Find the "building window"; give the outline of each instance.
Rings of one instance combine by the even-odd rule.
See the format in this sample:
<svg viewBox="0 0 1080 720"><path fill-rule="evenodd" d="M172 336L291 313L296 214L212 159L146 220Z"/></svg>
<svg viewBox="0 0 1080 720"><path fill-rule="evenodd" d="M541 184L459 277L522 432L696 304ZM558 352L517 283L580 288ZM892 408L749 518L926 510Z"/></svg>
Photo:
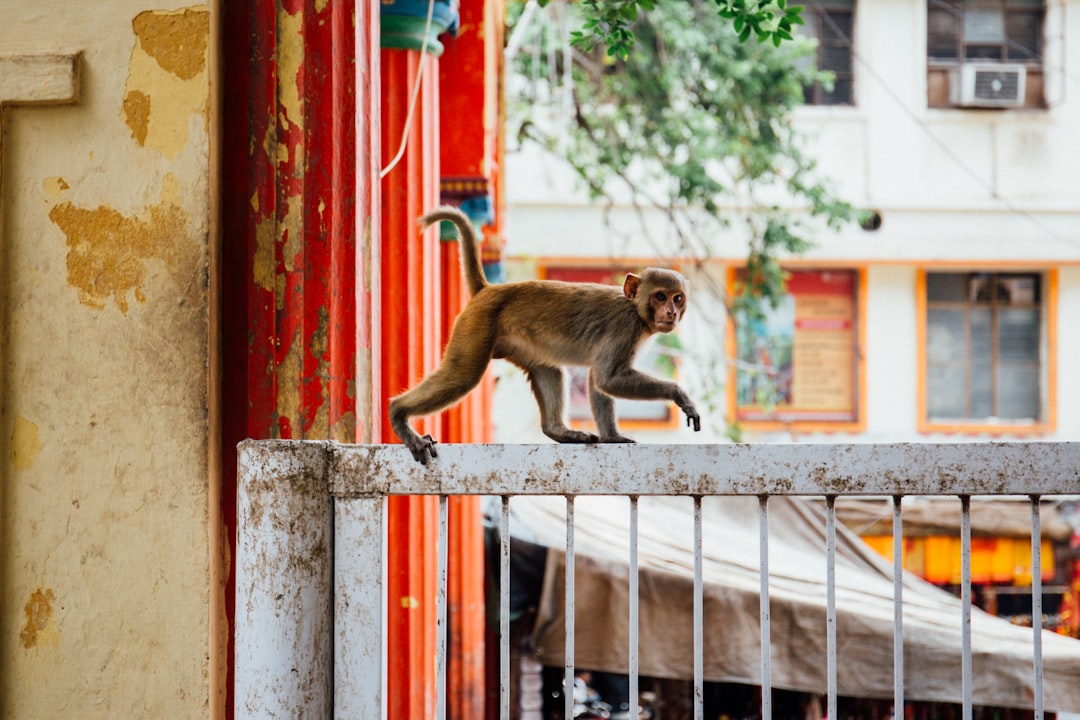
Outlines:
<svg viewBox="0 0 1080 720"><path fill-rule="evenodd" d="M737 421L757 429L767 429L771 425L809 429L854 431L859 429L862 380L862 364L859 351L862 296L860 272L852 270L799 270L788 273L785 298L774 308L764 303L757 317L735 317L734 383L734 416ZM737 292L741 281L741 273L734 273L733 290Z"/></svg>
<svg viewBox="0 0 1080 720"><path fill-rule="evenodd" d="M925 366L925 418L928 423L940 425L947 424L1033 425L1044 421L1045 348L1044 277L1037 273L934 273L926 273Z"/></svg>
<svg viewBox="0 0 1080 720"><path fill-rule="evenodd" d="M818 70L830 72L834 78L831 88L819 82L804 87L805 103L813 105L853 105L853 65L852 42L854 26L854 0L824 0L819 3L806 4L802 13L804 21L803 33L817 41L816 58Z"/></svg>
<svg viewBox="0 0 1080 720"><path fill-rule="evenodd" d="M927 13L928 99L930 107L982 106L987 107L1039 107L1043 105L1043 67L1045 6L1043 0L928 0ZM999 90L984 95L976 88L972 73L960 72L963 65L996 65L1023 66L1014 70L1002 67L1002 74L994 75L991 66L984 82Z"/></svg>
<svg viewBox="0 0 1080 720"><path fill-rule="evenodd" d="M1029 63L1041 63L1043 0L928 0L928 55L933 60L958 62L971 61L987 61Z"/></svg>

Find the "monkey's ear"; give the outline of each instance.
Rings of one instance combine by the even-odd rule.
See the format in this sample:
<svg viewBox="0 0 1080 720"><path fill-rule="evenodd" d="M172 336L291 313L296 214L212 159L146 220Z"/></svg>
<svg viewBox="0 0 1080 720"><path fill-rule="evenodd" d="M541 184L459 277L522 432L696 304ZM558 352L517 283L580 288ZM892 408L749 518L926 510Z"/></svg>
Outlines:
<svg viewBox="0 0 1080 720"><path fill-rule="evenodd" d="M641 280L640 276L632 273L628 273L624 281L623 291L625 296L629 299L633 300L636 296Z"/></svg>

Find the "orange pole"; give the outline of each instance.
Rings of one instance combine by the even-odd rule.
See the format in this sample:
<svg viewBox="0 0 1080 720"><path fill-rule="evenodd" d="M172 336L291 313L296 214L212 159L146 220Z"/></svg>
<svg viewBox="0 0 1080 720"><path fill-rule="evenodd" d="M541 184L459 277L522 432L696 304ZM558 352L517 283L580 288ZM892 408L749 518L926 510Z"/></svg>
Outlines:
<svg viewBox="0 0 1080 720"><path fill-rule="evenodd" d="M381 56L382 108L382 157L386 164L398 153L404 128L408 122L408 142L402 160L382 180L381 346L382 350L381 383L388 396L396 395L419 381L434 365L439 353L439 245L433 229L421 234L415 224L416 217L435 204L438 184L438 61L430 56L425 60L420 95L410 120L407 110L421 57L417 50L384 49ZM388 518L388 717L420 720L430 715L434 705L435 689L434 666L435 644L437 507L431 497L391 497ZM434 432L435 421L431 418L416 422L420 433ZM382 408L383 438L395 437Z"/></svg>
<svg viewBox="0 0 1080 720"><path fill-rule="evenodd" d="M460 28L455 38L445 39L446 49L440 68L442 131L441 139L442 201L460 205L484 227L484 238L489 241L489 230L498 220L490 211L485 218L482 208L492 208L494 182L496 139L501 133L499 127L500 66L502 54L502 16L497 3L490 0L462 0L460 7ZM483 528L481 507L477 498L451 498L450 506L448 621L450 653L448 659L448 716L461 720L481 720L485 715L486 647ZM468 395L462 403L446 412L443 431L447 442L490 442L490 402L493 383L490 371L479 387ZM458 243L444 243L444 341L448 339L454 319L469 298L461 276Z"/></svg>

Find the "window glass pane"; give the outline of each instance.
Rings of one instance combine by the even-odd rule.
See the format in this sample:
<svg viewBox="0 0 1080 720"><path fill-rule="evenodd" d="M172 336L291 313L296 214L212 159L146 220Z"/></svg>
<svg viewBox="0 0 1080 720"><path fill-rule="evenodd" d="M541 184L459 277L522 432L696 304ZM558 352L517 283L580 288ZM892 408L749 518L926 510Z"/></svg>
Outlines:
<svg viewBox="0 0 1080 720"><path fill-rule="evenodd" d="M1005 419L1037 420L1040 416L1039 387L1039 370L1037 366L1026 365L1016 366L1004 364L999 367L998 380L998 417Z"/></svg>
<svg viewBox="0 0 1080 720"><path fill-rule="evenodd" d="M964 38L966 43L999 43L1005 41L1005 17L1002 9L983 9L972 7L966 7L964 12L963 21Z"/></svg>
<svg viewBox="0 0 1080 720"><path fill-rule="evenodd" d="M927 359L929 363L966 362L967 352L967 346L965 334L965 314L963 310L948 310L932 309L928 311L927 328Z"/></svg>
<svg viewBox="0 0 1080 720"><path fill-rule="evenodd" d="M852 84L851 80L835 79L833 89L829 91L822 90L822 104L829 105L853 104L852 96Z"/></svg>
<svg viewBox="0 0 1080 720"><path fill-rule="evenodd" d="M1009 60L1028 61L1037 61L1041 55L1040 42L1041 38L1039 13L1015 12L1007 15L1006 24L1007 46L1007 55Z"/></svg>
<svg viewBox="0 0 1080 720"><path fill-rule="evenodd" d="M851 42L853 25L852 20L852 15L849 13L841 13L829 12L823 19L821 25L821 36L824 41L846 44Z"/></svg>
<svg viewBox="0 0 1080 720"><path fill-rule="evenodd" d="M991 310L987 307L973 309L970 314L971 350L971 418L989 418L993 413L993 360L992 351L993 343Z"/></svg>
<svg viewBox="0 0 1080 720"><path fill-rule="evenodd" d="M990 303L994 300L995 294L995 277L988 274L976 274L969 277L969 283L968 298L975 303Z"/></svg>
<svg viewBox="0 0 1080 720"><path fill-rule="evenodd" d="M1033 309L1002 309L999 313L999 358L1002 362L1013 361L1023 361L1037 363L1040 356L1040 311Z"/></svg>
<svg viewBox="0 0 1080 720"><path fill-rule="evenodd" d="M958 59L959 29L958 12L952 8L937 9L931 8L928 13L928 53L931 58L942 59Z"/></svg>
<svg viewBox="0 0 1080 720"><path fill-rule="evenodd" d="M851 55L850 50L844 47L825 47L818 49L821 56L821 69L833 71L839 73L847 74L851 72Z"/></svg>
<svg viewBox="0 0 1080 720"><path fill-rule="evenodd" d="M963 366L955 365L935 365L927 368L927 385L926 394L928 415L932 418L942 418L957 419L967 417L966 398L966 378Z"/></svg>
<svg viewBox="0 0 1080 720"><path fill-rule="evenodd" d="M928 273L926 277L927 287L927 299L931 302L961 302L967 300L967 275L952 273Z"/></svg>
<svg viewBox="0 0 1080 720"><path fill-rule="evenodd" d="M965 59L970 60L977 60L998 61L1002 60L1003 51L1001 45L970 45L965 48Z"/></svg>
<svg viewBox="0 0 1080 720"><path fill-rule="evenodd" d="M805 5L802 11L803 25L797 27L797 32L806 37L816 39L820 37L819 27L820 23L816 10L811 5Z"/></svg>
<svg viewBox="0 0 1080 720"><path fill-rule="evenodd" d="M1035 305L1040 303L1040 284L1038 275L1021 275L1017 276L999 276L998 282L1003 290L999 302L1016 305Z"/></svg>
<svg viewBox="0 0 1080 720"><path fill-rule="evenodd" d="M985 363L988 369L992 360L992 344L993 340L991 310L987 308L974 308L970 314L971 352L973 366L979 366Z"/></svg>

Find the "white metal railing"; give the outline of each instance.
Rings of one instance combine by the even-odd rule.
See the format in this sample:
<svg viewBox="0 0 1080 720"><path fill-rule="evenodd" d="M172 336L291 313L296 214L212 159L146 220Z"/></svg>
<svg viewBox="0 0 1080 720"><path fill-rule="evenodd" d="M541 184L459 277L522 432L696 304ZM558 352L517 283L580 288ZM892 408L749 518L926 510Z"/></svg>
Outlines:
<svg viewBox="0 0 1080 720"><path fill-rule="evenodd" d="M439 458L426 467L416 464L402 446L359 446L310 441L244 441L239 448L236 633L236 718L297 717L385 718L385 598L386 497L390 495L434 495L439 497L438 644L434 717L445 717L447 497L457 495L501 496L500 717L509 717L510 497L521 495L557 495L566 497L565 598L565 686L572 687L574 671L575 497L587 495L629 496L629 668L631 708L638 695L638 497L660 495L693 497L694 539L694 718L703 718L702 497L740 494L759 498L760 597L762 718L771 718L771 664L768 499L775 496L822 496L826 497L827 673L828 718L837 718L836 500L840 496L885 496L893 498L893 691L895 707L904 707L904 662L901 499L915 495L957 496L962 504L962 717L972 717L971 580L970 497L1020 495L1031 499L1032 555L1032 707L1036 718L1044 717L1040 501L1043 496L1080 492L1080 443L671 445L540 445L440 446ZM566 716L572 718L572 693L565 692Z"/></svg>

